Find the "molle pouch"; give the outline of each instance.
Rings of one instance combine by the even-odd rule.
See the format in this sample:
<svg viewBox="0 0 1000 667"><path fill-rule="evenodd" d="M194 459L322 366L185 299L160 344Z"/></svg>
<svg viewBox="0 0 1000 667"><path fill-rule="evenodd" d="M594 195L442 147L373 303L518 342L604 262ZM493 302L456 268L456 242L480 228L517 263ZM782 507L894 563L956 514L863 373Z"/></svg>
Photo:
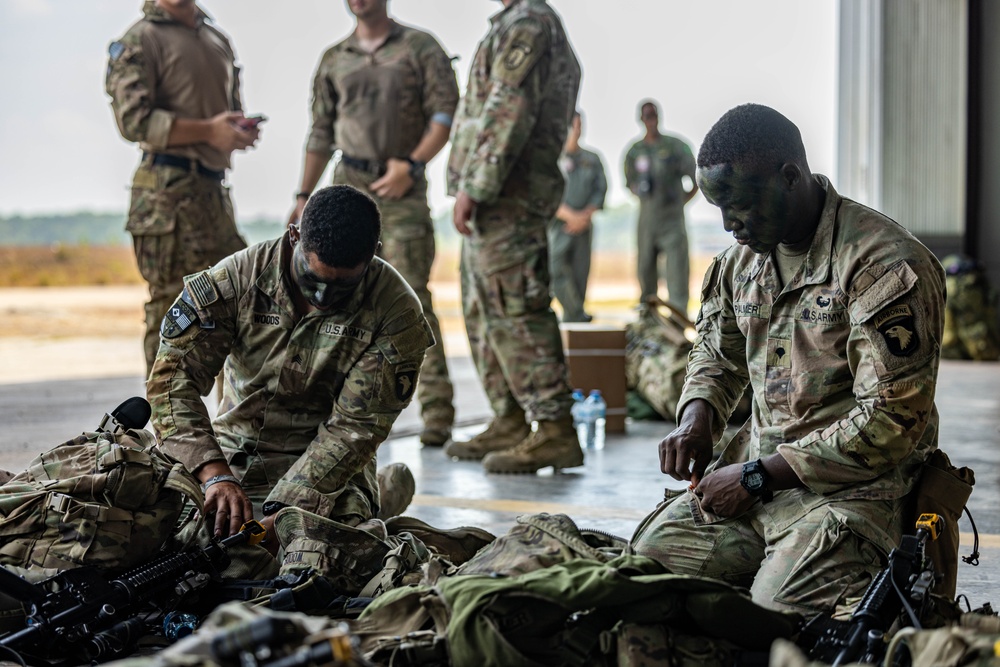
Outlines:
<svg viewBox="0 0 1000 667"><path fill-rule="evenodd" d="M937 539L926 541L925 552L943 578L933 587L932 592L953 600L956 593L957 570L959 559L959 521L975 484L975 476L973 470L967 467L958 468L952 465L946 453L938 449L931 453L921 469L920 479L911 493L909 510L904 516L904 532L913 533L916 520L921 514L932 513L940 515L944 520L944 528ZM978 553L974 553L966 562L978 561Z"/></svg>
<svg viewBox="0 0 1000 667"><path fill-rule="evenodd" d="M566 515L541 513L517 518L517 524L504 535L479 550L477 554L460 567L457 573L462 575L481 574L514 576L581 558L607 562L621 554L626 545L625 541L614 536L590 530L582 530Z"/></svg>
<svg viewBox="0 0 1000 667"><path fill-rule="evenodd" d="M131 430L120 433L86 433L36 457L25 470L0 487L0 563L19 567L69 569L86 565L112 570L132 567L149 559L174 535L185 507L201 509L203 498L198 484L180 463L168 458L156 448L154 436L143 430Z"/></svg>

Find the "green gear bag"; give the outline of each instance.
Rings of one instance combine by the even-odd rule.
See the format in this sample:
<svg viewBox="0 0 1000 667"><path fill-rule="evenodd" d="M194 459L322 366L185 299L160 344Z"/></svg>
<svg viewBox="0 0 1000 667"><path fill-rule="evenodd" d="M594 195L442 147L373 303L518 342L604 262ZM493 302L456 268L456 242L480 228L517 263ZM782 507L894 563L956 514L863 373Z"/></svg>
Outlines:
<svg viewBox="0 0 1000 667"><path fill-rule="evenodd" d="M711 654L724 659L744 650L765 651L775 637L791 637L801 617L768 610L753 603L748 596L722 581L667 573L657 561L634 555L612 556L618 545L611 538L580 529L566 516L542 514L518 518L518 526L482 550L463 567L420 585L390 591L373 601L357 621L350 622L366 656L395 655L397 665L419 664L405 660L409 654L440 652L440 644L446 645L448 665L518 665L577 666L599 664L647 664L629 661L627 643L637 642L634 626L662 626L674 662L661 664L695 665Z"/></svg>
<svg viewBox="0 0 1000 667"><path fill-rule="evenodd" d="M54 568L61 571L87 565L109 570L128 569L152 558L174 533L187 500L201 513L204 498L194 477L156 447L154 435L142 429L120 432L87 432L32 459L27 468L0 486L0 564L29 568Z"/></svg>

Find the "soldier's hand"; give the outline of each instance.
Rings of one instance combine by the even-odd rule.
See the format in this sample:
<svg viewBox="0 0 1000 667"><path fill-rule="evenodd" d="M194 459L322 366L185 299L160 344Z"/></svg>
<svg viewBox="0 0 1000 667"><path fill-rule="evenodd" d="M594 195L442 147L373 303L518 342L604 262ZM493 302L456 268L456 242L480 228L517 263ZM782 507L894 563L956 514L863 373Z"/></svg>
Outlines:
<svg viewBox="0 0 1000 667"><path fill-rule="evenodd" d="M386 161L386 174L371 184L368 189L380 197L392 200L401 198L413 187L414 181L409 172L410 168L409 162L395 158L391 158Z"/></svg>
<svg viewBox="0 0 1000 667"><path fill-rule="evenodd" d="M301 218L305 206L307 201L305 197L300 197L296 199L296 204L291 212L287 221L286 226L290 226L297 223Z"/></svg>
<svg viewBox="0 0 1000 667"><path fill-rule="evenodd" d="M715 415L710 405L702 399L696 399L686 405L681 420L676 429L659 443L659 454L661 471L678 480L688 480L697 485L712 458L713 450L712 421Z"/></svg>
<svg viewBox="0 0 1000 667"><path fill-rule="evenodd" d="M205 512L208 519L215 522L210 527L216 537L226 537L238 532L243 523L253 518L253 507L251 502L240 485L234 482L218 482L208 487L205 493Z"/></svg>
<svg viewBox="0 0 1000 667"><path fill-rule="evenodd" d="M720 517L732 517L739 516L753 505L755 498L748 493L740 483L742 466L736 465L730 465L716 469L699 482L692 492L699 498L701 506L706 510Z"/></svg>
<svg viewBox="0 0 1000 667"><path fill-rule="evenodd" d="M590 221L588 216L582 212L575 212L564 219L564 230L567 234L574 235L578 235L586 231L590 225Z"/></svg>
<svg viewBox="0 0 1000 667"><path fill-rule="evenodd" d="M242 112L223 112L209 119L209 135L207 139L207 143L218 150L228 154L236 150L244 150L254 145L259 136L259 129L245 130L238 125L238 121L244 117Z"/></svg>
<svg viewBox="0 0 1000 667"><path fill-rule="evenodd" d="M464 236L470 236L472 231L468 224L474 217L478 203L474 200L465 192L462 191L457 194L453 214L453 223L457 231Z"/></svg>

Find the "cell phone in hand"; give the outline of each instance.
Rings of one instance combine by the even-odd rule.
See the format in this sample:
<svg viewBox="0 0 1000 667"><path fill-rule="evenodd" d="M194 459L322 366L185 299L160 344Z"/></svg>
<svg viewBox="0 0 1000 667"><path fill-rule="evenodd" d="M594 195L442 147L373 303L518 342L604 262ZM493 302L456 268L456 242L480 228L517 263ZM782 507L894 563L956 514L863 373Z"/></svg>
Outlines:
<svg viewBox="0 0 1000 667"><path fill-rule="evenodd" d="M240 119L236 121L239 127L245 131L249 131L255 129L262 123L267 121L267 117L263 115L255 115Z"/></svg>

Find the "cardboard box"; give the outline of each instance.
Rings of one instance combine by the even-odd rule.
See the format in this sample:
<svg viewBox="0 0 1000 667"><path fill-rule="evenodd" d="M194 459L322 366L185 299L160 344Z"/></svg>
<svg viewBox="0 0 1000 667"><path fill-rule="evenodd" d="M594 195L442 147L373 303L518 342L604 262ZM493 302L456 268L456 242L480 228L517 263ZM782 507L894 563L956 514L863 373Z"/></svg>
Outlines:
<svg viewBox="0 0 1000 667"><path fill-rule="evenodd" d="M624 433L626 412L625 341L624 327L578 323L565 323L560 325L563 344L572 388L582 389L586 395L590 390L599 389L607 404L606 433Z"/></svg>

